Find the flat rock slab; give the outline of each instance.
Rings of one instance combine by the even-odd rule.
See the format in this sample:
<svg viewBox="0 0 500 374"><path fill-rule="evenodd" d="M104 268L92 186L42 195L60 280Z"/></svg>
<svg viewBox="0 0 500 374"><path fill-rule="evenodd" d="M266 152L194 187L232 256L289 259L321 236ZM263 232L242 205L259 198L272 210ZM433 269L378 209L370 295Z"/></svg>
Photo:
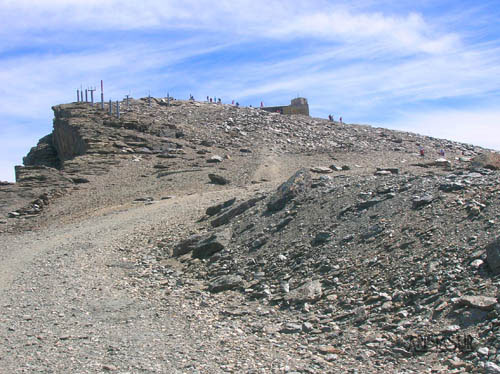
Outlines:
<svg viewBox="0 0 500 374"><path fill-rule="evenodd" d="M263 197L256 197L243 202L235 207L224 213L212 221L211 220L211 224L214 228L225 224L229 222L233 218L243 213L255 205L259 201L263 199Z"/></svg>
<svg viewBox="0 0 500 374"><path fill-rule="evenodd" d="M459 299L459 304L487 311L492 310L497 303L497 299L493 297L483 296L464 296Z"/></svg>
<svg viewBox="0 0 500 374"><path fill-rule="evenodd" d="M286 295L285 300L291 303L300 303L311 302L316 301L320 299L322 295L322 288L321 284L319 280L310 281L297 288L293 290L288 294Z"/></svg>
<svg viewBox="0 0 500 374"><path fill-rule="evenodd" d="M207 163L219 163L223 161L223 158L221 156L215 155L213 156L207 160Z"/></svg>
<svg viewBox="0 0 500 374"><path fill-rule="evenodd" d="M332 169L328 167L316 166L318 167L314 167L310 168L310 171L316 173L325 174L332 173Z"/></svg>
<svg viewBox="0 0 500 374"><path fill-rule="evenodd" d="M237 198L233 198L224 202L210 207L206 209L206 214L210 216L213 216L219 213L224 209L229 207L235 203L236 199Z"/></svg>
<svg viewBox="0 0 500 374"><path fill-rule="evenodd" d="M243 287L243 280L240 276L234 275L224 275L214 279L210 282L208 287L210 292L216 293L238 288Z"/></svg>
<svg viewBox="0 0 500 374"><path fill-rule="evenodd" d="M229 179L219 175L210 173L208 176L212 184L225 185L230 183Z"/></svg>
<svg viewBox="0 0 500 374"><path fill-rule="evenodd" d="M173 256L177 257L192 252L192 258L207 258L224 249L228 244L231 238L231 234L229 230L225 230L219 232L201 235L194 235L176 245L173 250Z"/></svg>
<svg viewBox="0 0 500 374"><path fill-rule="evenodd" d="M302 169L298 171L284 183L278 187L277 191L271 196L270 200L267 205L267 209L272 212L278 211L284 208L286 204L299 195L304 193L311 185L311 175L306 169Z"/></svg>
<svg viewBox="0 0 500 374"><path fill-rule="evenodd" d="M422 207L426 205L428 205L432 203L434 199L434 196L430 194L425 194L424 196L418 197L414 197L412 201L412 205L413 209L417 209Z"/></svg>

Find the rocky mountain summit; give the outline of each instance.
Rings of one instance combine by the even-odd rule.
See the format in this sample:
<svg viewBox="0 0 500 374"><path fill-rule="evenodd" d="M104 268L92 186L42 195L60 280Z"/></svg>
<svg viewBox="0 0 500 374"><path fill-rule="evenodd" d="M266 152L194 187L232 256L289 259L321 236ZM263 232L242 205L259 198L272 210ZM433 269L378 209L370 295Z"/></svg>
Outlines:
<svg viewBox="0 0 500 374"><path fill-rule="evenodd" d="M181 372L396 373L446 373L475 372L500 373L500 306L498 299L500 252L498 225L500 218L499 154L472 145L368 126L335 123L300 115L282 115L257 109L182 100L140 99L121 104L120 117L84 102L54 106L54 130L33 147L16 172L16 184L0 184L0 228L6 236L62 228L113 214L120 216L144 211L145 229L128 228L129 236L110 245L109 253L116 253L126 271L127 287L145 300L169 300L195 319L216 329L205 339L219 338L226 357L191 358ZM136 369L127 358L119 355L115 362L101 367L104 371L131 372L177 372ZM253 356L258 350L262 364Z"/></svg>

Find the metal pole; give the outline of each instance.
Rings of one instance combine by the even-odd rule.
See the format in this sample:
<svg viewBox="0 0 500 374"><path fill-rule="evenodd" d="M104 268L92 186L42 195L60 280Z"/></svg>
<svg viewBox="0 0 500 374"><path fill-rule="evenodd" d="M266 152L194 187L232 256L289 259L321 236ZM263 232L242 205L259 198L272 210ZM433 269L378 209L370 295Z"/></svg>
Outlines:
<svg viewBox="0 0 500 374"><path fill-rule="evenodd" d="M118 119L120 119L120 113L119 102L117 99L116 104L116 114Z"/></svg>
<svg viewBox="0 0 500 374"><path fill-rule="evenodd" d="M150 108L151 106L151 96L149 92L148 97L148 104Z"/></svg>
<svg viewBox="0 0 500 374"><path fill-rule="evenodd" d="M170 97L168 92L167 94L167 105L169 108L170 104Z"/></svg>
<svg viewBox="0 0 500 374"><path fill-rule="evenodd" d="M96 88L92 88L90 89L89 89L91 96L91 106L94 106L94 101L93 92L96 91Z"/></svg>
<svg viewBox="0 0 500 374"><path fill-rule="evenodd" d="M101 79L101 107L103 111L104 109L104 102L103 87L103 82Z"/></svg>
<svg viewBox="0 0 500 374"><path fill-rule="evenodd" d="M112 102L110 98L109 103L109 114L112 115Z"/></svg>
<svg viewBox="0 0 500 374"><path fill-rule="evenodd" d="M128 94L127 93L126 98L127 112L130 108L129 103L129 99L130 95Z"/></svg>
<svg viewBox="0 0 500 374"><path fill-rule="evenodd" d="M80 102L80 93L78 89L77 90L77 102Z"/></svg>

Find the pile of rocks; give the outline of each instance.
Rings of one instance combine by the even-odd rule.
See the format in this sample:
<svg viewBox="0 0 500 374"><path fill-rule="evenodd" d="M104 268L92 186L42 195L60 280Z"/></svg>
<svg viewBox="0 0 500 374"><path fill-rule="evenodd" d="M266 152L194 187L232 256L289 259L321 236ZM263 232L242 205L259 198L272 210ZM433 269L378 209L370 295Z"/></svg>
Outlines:
<svg viewBox="0 0 500 374"><path fill-rule="evenodd" d="M334 334L338 341L339 332L353 327L370 333L360 343L368 357L381 355L410 360L420 348L430 361L438 356L447 363L448 368L456 370L500 363L500 341L497 336L500 306L497 301L499 281L496 275L500 267L498 242L489 244L498 233L498 221L500 217L498 174L488 169L464 169L437 176L433 171L421 177L393 173L368 177L339 176L314 178L307 170L300 170L273 193L260 195L245 201L230 200L207 209L207 233L186 238L172 247L166 246L156 248L156 256L173 255L185 264L186 275L202 280L210 292L235 290L250 300L257 300L264 305L274 305L292 314L284 314L279 331L285 334L305 334L327 346ZM430 344L428 350L416 345L422 339L435 339L439 342L454 341L459 335L468 337L467 346Z"/></svg>

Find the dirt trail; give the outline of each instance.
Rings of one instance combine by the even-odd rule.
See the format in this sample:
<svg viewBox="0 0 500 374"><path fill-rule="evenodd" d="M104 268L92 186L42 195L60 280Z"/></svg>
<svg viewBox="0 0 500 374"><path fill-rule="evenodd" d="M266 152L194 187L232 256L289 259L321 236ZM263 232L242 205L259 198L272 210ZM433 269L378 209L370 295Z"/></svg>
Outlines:
<svg viewBox="0 0 500 374"><path fill-rule="evenodd" d="M274 182L275 184L281 182L290 176L289 165L288 166L286 160L283 156L277 155L273 150L269 150L266 152L262 152L261 156L261 160L259 165L252 176L252 180L258 182Z"/></svg>
<svg viewBox="0 0 500 374"><path fill-rule="evenodd" d="M283 157L270 150L261 155L251 180L266 183L206 192L202 184L196 193L172 191L173 198L148 205L143 203L105 206L84 219L79 215L62 216L47 228L15 235L0 235L0 305L2 309L0 326L0 374L30 373L156 373L282 372L286 365L300 362L300 354L288 344L296 344L295 340L276 342L257 332L267 327L260 322L260 315L272 316L275 312L272 308L264 310L258 304L252 308L257 314L244 318L225 317L227 308L238 308L247 304L243 295L235 292L228 300L226 295L214 295L204 290L204 285L183 275L181 263L171 267L165 274L146 274L149 264L158 260L147 251L160 236L174 241L203 229L207 222L196 223L207 207L234 197L243 200L260 191L272 189L288 177L292 165ZM72 200L68 198L65 204L69 207Z"/></svg>
<svg viewBox="0 0 500 374"><path fill-rule="evenodd" d="M109 369L124 373L154 373L219 372L220 365L213 359L218 333L217 326L206 320L218 315L216 310L198 315L196 309L203 300L200 295L190 298L188 289L175 287L166 295L163 289L153 291L154 298L147 297L140 289L134 257L119 250L124 246L141 245L135 239L160 226L176 230L188 231L208 206L234 196L244 197L253 192L245 187L214 192L194 194L107 214L84 221L37 232L31 232L16 236L3 236L0 254L0 304L3 308L0 323L0 373L99 373ZM245 335L235 340L235 344L247 345ZM182 284L184 280L178 279L174 284Z"/></svg>

